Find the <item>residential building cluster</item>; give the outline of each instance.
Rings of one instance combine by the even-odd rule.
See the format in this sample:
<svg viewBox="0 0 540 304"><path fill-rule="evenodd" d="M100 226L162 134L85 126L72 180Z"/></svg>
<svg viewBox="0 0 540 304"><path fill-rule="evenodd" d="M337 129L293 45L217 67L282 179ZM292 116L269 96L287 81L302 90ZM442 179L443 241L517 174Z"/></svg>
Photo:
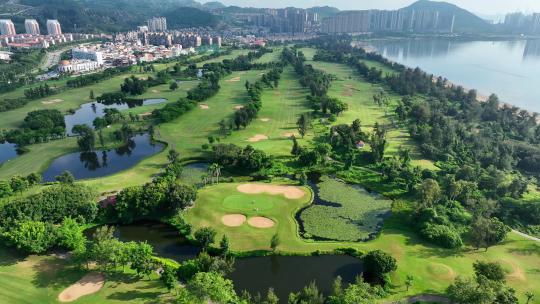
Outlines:
<svg viewBox="0 0 540 304"><path fill-rule="evenodd" d="M252 13L236 13L230 14L236 21L248 26L261 27L268 28L271 33L305 33L310 31L318 25L320 20L318 14L304 9L292 8L286 8L284 9L261 9ZM215 12L220 14L219 10Z"/></svg>
<svg viewBox="0 0 540 304"><path fill-rule="evenodd" d="M13 22L8 19L0 20L0 47L5 47L14 49L47 48L53 45L80 40L92 39L100 36L97 35L87 34L66 34L62 33L61 24L56 20L48 20L46 24L47 26L47 35L42 35L41 32L39 23L34 19L26 19L24 24L26 33L24 34L17 34Z"/></svg>
<svg viewBox="0 0 540 304"><path fill-rule="evenodd" d="M454 29L455 19L455 14L448 14L433 10L423 10L402 9L398 10L373 10L347 11L341 12L334 16L323 20L321 31L328 34L343 33L387 32L416 32L421 33L425 32L432 33L452 33Z"/></svg>
<svg viewBox="0 0 540 304"><path fill-rule="evenodd" d="M221 47L222 43L222 39L220 36L202 35L192 32L179 31L159 32L134 32L120 33L114 36L114 40L118 42L132 42L144 45L160 46L171 47L176 45L180 45L185 48L190 48L191 47L196 48L204 45Z"/></svg>
<svg viewBox="0 0 540 304"><path fill-rule="evenodd" d="M504 28L508 31L515 33L534 34L540 34L540 13L534 13L529 15L519 12L514 13L510 13L505 16L504 24Z"/></svg>
<svg viewBox="0 0 540 304"><path fill-rule="evenodd" d="M167 23L166 18L162 17L155 17L147 21L147 31L154 32L162 32L167 31Z"/></svg>

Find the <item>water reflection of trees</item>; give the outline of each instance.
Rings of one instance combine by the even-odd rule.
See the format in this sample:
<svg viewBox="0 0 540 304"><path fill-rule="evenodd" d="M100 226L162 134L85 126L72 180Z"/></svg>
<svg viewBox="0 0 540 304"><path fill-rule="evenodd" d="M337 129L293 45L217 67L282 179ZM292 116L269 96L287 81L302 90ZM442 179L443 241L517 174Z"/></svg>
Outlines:
<svg viewBox="0 0 540 304"><path fill-rule="evenodd" d="M125 155L130 156L133 152L136 146L136 142L132 139L128 139L130 140L127 140L126 144L120 147L115 149L116 154L120 156L124 156Z"/></svg>
<svg viewBox="0 0 540 304"><path fill-rule="evenodd" d="M81 153L80 154L80 160L84 167L90 171L94 171L100 168L102 168L101 167L97 153L93 152L83 152Z"/></svg>

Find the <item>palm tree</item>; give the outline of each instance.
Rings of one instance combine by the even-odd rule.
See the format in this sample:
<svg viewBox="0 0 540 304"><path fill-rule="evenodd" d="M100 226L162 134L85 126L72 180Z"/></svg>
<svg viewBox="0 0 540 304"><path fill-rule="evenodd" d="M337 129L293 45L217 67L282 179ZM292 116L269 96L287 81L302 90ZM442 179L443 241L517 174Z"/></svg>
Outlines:
<svg viewBox="0 0 540 304"><path fill-rule="evenodd" d="M413 281L414 279L412 275L407 275L405 283L407 290L408 293L410 287L413 285Z"/></svg>
<svg viewBox="0 0 540 304"><path fill-rule="evenodd" d="M221 174L221 167L220 165L216 163L213 163L209 166L208 171L208 172L213 182L215 177L216 183L219 183L219 178Z"/></svg>
<svg viewBox="0 0 540 304"><path fill-rule="evenodd" d="M530 304L529 303L533 298L534 300L534 295L533 293L529 291L530 292L526 292L525 294L527 298L526 304Z"/></svg>

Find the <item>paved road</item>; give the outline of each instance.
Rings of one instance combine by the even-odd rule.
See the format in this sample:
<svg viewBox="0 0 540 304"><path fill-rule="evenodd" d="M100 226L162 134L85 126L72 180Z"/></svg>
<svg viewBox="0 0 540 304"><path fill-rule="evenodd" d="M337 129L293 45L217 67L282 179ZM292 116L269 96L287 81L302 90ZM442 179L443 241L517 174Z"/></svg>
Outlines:
<svg viewBox="0 0 540 304"><path fill-rule="evenodd" d="M539 238L532 236L529 235L516 230L512 230L512 232L525 238L529 240L536 241L536 242L540 242L540 238Z"/></svg>
<svg viewBox="0 0 540 304"><path fill-rule="evenodd" d="M450 300L446 297L438 295L424 294L420 294L422 295L411 296L398 301L393 301L385 302L385 304L401 303L405 303L410 304L420 302L441 303L446 304L450 303Z"/></svg>

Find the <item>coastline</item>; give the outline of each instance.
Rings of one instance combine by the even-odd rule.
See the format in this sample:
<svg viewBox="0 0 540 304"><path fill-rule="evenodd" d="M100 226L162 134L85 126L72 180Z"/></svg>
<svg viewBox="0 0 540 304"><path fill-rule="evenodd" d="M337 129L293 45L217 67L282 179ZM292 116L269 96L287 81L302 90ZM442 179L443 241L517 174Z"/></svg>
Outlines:
<svg viewBox="0 0 540 304"><path fill-rule="evenodd" d="M476 91L477 96L476 100L482 103L487 102L490 96L494 94L498 96L495 92L488 95L484 92L479 92L478 90L470 88L455 82L451 81L442 75L436 75L428 72L422 69L425 72L432 75L434 81L436 81L438 77L442 77L445 81L445 86L449 87L454 86L460 86L464 88L465 92L468 92L472 90ZM389 58L378 52L377 48L372 45L368 42L357 41L352 43L352 46L363 49L368 53L376 53L384 57L388 61L396 64L400 64L407 67L412 69L417 68L400 63ZM516 108L520 111L525 110L531 116L538 115L536 121L540 126L540 113L531 110L525 109L507 102L499 100L499 109L508 108Z"/></svg>

